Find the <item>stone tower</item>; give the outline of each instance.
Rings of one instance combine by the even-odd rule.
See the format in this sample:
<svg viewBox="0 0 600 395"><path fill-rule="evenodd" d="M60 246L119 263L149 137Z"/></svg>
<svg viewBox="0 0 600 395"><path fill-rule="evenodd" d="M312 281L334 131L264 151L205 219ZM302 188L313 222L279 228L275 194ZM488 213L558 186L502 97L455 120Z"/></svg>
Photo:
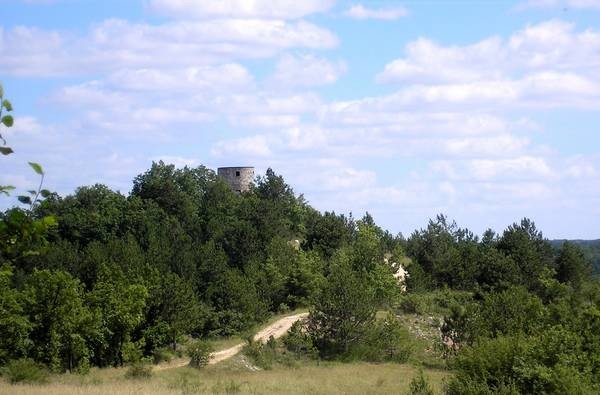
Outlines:
<svg viewBox="0 0 600 395"><path fill-rule="evenodd" d="M254 178L254 167L220 167L217 171L218 176L223 178L230 186L233 191L237 193L245 192L249 190L253 182Z"/></svg>

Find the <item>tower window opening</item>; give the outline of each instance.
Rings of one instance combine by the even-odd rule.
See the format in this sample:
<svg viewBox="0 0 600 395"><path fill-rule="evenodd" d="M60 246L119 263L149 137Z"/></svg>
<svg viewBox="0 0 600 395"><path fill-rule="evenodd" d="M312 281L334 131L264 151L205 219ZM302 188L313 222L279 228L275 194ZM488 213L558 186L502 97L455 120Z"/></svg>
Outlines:
<svg viewBox="0 0 600 395"><path fill-rule="evenodd" d="M240 177L240 171L236 171L236 177Z"/></svg>

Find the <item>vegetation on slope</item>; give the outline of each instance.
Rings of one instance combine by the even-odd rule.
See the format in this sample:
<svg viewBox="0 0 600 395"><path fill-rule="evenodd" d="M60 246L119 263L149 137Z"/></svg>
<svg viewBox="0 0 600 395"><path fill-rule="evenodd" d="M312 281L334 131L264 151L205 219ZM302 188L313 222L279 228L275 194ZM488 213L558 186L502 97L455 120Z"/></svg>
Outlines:
<svg viewBox="0 0 600 395"><path fill-rule="evenodd" d="M250 344L246 352L257 364L301 365L325 386L337 380L312 371L323 364L347 373L354 368L329 361L407 362L450 369L454 372L443 390L450 394L599 393L600 387L600 287L580 246L571 242L554 249L531 220L524 219L498 234L490 230L479 237L441 215L407 238L381 230L367 213L360 221L348 216L318 212L293 192L281 176L269 169L249 192L237 195L207 167L179 168L159 162L135 178L128 197L103 185L86 186L65 197L44 192L41 199L23 199L28 209L14 208L0 214L0 365L10 381L14 366L28 366L32 377L47 371L86 373L98 367L132 365L136 377L146 377L144 362L170 351L179 352L181 341L190 337L204 339L242 334L274 313L305 306L311 310L306 325L294 327L286 339L263 346ZM391 262L404 262L408 271L408 295L400 295L392 264L385 263L384 256ZM417 377L413 387L428 392L426 383ZM384 393L385 379L370 390ZM283 383L272 383L271 392L283 388ZM283 371L271 376L288 381ZM408 379L396 388L408 388ZM43 176L40 166L31 166ZM394 365L397 372L408 368Z"/></svg>

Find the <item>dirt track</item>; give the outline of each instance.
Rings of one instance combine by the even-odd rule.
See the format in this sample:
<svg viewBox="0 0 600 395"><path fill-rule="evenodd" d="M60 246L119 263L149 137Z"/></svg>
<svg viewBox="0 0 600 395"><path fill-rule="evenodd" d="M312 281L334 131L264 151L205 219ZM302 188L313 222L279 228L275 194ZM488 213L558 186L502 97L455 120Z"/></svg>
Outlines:
<svg viewBox="0 0 600 395"><path fill-rule="evenodd" d="M297 321L308 316L308 313L301 313L285 317L284 317L260 330L254 337L254 341L260 341L264 343L272 336L278 338L286 334L292 325ZM246 343L240 343L232 347L212 353L209 364L215 364L232 357L241 351L245 344ZM187 366L189 363L189 359L180 359L168 364L158 365L153 369L157 371L180 367Z"/></svg>

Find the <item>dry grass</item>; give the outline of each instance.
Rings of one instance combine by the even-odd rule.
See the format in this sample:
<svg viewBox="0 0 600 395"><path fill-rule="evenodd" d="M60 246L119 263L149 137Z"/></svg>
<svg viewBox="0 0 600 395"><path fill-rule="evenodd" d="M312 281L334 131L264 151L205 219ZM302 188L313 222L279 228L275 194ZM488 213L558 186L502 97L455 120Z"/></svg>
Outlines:
<svg viewBox="0 0 600 395"><path fill-rule="evenodd" d="M30 385L13 385L0 381L0 395L68 395L99 394L122 395L145 394L168 395L217 394L376 394L400 394L407 393L410 381L418 370L411 365L382 364L378 365L363 363L346 364L334 363L304 366L294 369L281 368L276 370L252 372L246 370L240 360L234 360L226 364L219 365L200 371L189 368L181 368L161 372L146 380L133 380L125 378L125 369L95 369L88 376L67 375L55 376L48 384L40 386ZM437 393L441 393L443 379L449 376L449 372L432 370L424 371Z"/></svg>

